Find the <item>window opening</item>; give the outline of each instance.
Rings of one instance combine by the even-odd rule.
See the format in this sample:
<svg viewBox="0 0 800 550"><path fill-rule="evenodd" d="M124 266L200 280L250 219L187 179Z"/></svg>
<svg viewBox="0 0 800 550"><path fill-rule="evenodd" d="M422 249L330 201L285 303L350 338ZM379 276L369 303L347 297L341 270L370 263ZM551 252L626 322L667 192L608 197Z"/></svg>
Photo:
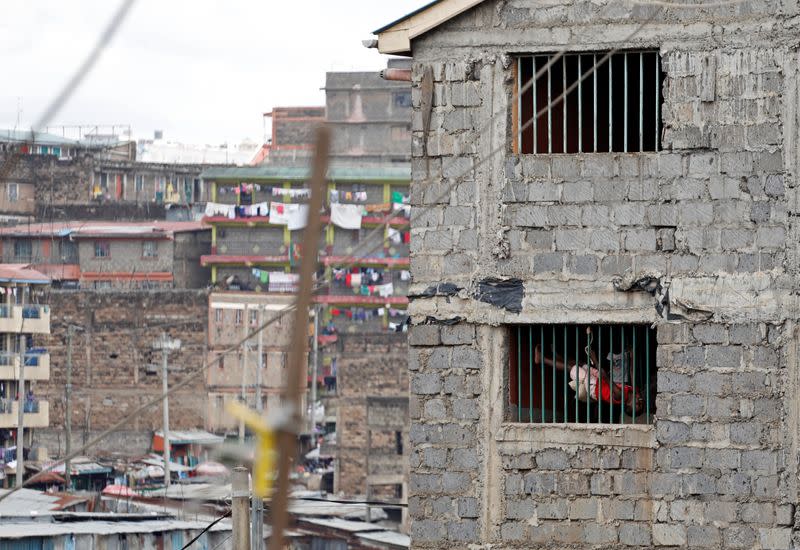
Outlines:
<svg viewBox="0 0 800 550"><path fill-rule="evenodd" d="M98 258L105 258L110 257L110 243L106 241L97 241L94 243L95 257Z"/></svg>
<svg viewBox="0 0 800 550"><path fill-rule="evenodd" d="M655 410L656 370L656 332L648 325L557 325L537 324L510 326L509 331L510 342L509 355L509 415L511 421L530 423L627 424L651 424Z"/></svg>
<svg viewBox="0 0 800 550"><path fill-rule="evenodd" d="M243 311L242 309L239 309L235 310L235 324L240 326L243 322Z"/></svg>
<svg viewBox="0 0 800 550"><path fill-rule="evenodd" d="M31 241L27 240L14 240L14 255L16 260L24 260L28 262L32 261L32 245Z"/></svg>
<svg viewBox="0 0 800 550"><path fill-rule="evenodd" d="M523 154L606 152L640 152L660 150L663 75L659 53L651 50L615 53L605 60L605 52L567 54L553 62L554 54L549 54L520 57L518 61L518 89L524 89L518 96L518 151ZM534 85L524 88L540 70ZM553 104L565 91L567 96Z"/></svg>
<svg viewBox="0 0 800 550"><path fill-rule="evenodd" d="M404 91L402 92L398 92L394 94L394 105L397 107L406 108L410 108L412 103L410 91Z"/></svg>
<svg viewBox="0 0 800 550"><path fill-rule="evenodd" d="M157 258L157 243L154 241L143 241L142 245L143 249L142 254L144 258Z"/></svg>
<svg viewBox="0 0 800 550"><path fill-rule="evenodd" d="M19 198L19 183L10 183L7 185L8 201L11 202L17 202Z"/></svg>

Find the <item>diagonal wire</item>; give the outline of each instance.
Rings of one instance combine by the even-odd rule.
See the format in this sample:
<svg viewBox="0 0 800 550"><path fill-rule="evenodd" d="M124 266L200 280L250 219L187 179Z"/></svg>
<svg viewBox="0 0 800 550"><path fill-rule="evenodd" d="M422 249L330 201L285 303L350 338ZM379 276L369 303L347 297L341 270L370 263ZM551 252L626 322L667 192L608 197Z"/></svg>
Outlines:
<svg viewBox="0 0 800 550"><path fill-rule="evenodd" d="M201 366L187 374L181 382L169 388L166 392L137 408L114 425L99 434L70 455L55 462L23 483L0 496L0 502L23 487L34 481L40 476L68 460L80 455L122 427L131 419L150 407L163 401L169 394L190 384L193 380L194 375L202 373L210 366L211 361L206 360ZM616 47L605 54L601 61L581 75L581 77L556 98L538 112L522 126L519 131L523 131L549 109L558 104L581 82L587 78L612 55L620 51L622 47ZM493 149L470 168L449 182L446 187L445 192L440 195L434 203L420 207L423 212L434 207L436 202L443 199L461 179L472 174L474 170L493 159L496 155L505 150L505 144ZM234 352L254 336L296 308L295 302L267 321L233 345L216 355L215 359ZM657 17L661 11L659 7L654 13L634 29L622 42L628 42L638 34ZM375 230L388 226L392 218L391 211L382 223ZM540 74L536 73L522 90L529 88ZM490 118L494 119L500 113L494 112ZM563 55L568 50L564 49L559 53ZM317 288L322 288L330 284L326 283ZM432 183L434 179L430 178L426 181ZM357 265L357 260L350 265ZM421 182L417 185L425 184Z"/></svg>
<svg viewBox="0 0 800 550"><path fill-rule="evenodd" d="M183 546L180 550L185 550L189 548L207 532L216 525L223 520L231 515L232 510L228 510L227 512L212 522L206 527L197 535Z"/></svg>

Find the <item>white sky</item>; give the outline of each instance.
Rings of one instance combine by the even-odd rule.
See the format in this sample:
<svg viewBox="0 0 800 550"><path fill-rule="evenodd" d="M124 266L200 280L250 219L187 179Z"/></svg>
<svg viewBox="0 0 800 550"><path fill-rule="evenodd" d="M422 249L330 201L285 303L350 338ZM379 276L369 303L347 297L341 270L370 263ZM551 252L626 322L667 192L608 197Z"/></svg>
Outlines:
<svg viewBox="0 0 800 550"><path fill-rule="evenodd" d="M237 143L244 138L263 140L262 114L279 105L324 105L325 71L377 70L386 65L386 57L361 45L361 40L371 38L371 31L426 3L421 0L139 0L94 69L53 121L58 124L131 124L135 137L151 137L154 129L163 129L165 139L202 144ZM31 2L4 2L0 22L0 46L3 62L0 90L0 128L14 128L21 103L20 127L29 127L86 55L118 4L118 0L38 0Z"/></svg>

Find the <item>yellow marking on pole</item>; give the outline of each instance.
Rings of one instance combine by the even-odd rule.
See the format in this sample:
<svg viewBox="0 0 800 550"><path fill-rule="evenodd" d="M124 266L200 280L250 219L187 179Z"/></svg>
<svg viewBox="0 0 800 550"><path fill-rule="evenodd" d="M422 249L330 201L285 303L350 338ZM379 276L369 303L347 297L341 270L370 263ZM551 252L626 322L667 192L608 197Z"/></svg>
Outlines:
<svg viewBox="0 0 800 550"><path fill-rule="evenodd" d="M275 472L275 463L276 453L274 432L267 422L265 417L237 401L227 402L226 408L227 412L239 420L243 421L256 435L255 455L252 470L254 495L263 498L269 496Z"/></svg>

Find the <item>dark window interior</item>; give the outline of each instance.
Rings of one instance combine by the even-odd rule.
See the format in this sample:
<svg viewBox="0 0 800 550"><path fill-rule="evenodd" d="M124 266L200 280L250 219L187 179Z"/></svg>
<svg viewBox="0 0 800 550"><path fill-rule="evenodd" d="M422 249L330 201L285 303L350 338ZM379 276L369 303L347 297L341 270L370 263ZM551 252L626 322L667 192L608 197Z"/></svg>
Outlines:
<svg viewBox="0 0 800 550"><path fill-rule="evenodd" d="M538 324L534 325L514 325L509 327L509 420L528 423L559 423L605 424L652 423L655 410L656 368L656 331L648 325L594 325Z"/></svg>
<svg viewBox="0 0 800 550"><path fill-rule="evenodd" d="M570 54L558 58L550 54L519 57L519 90L519 151L524 154L537 153L622 152L658 151L660 147L662 90L663 78L658 51L634 51L615 53L605 60L605 52ZM536 74L535 85L530 85Z"/></svg>

